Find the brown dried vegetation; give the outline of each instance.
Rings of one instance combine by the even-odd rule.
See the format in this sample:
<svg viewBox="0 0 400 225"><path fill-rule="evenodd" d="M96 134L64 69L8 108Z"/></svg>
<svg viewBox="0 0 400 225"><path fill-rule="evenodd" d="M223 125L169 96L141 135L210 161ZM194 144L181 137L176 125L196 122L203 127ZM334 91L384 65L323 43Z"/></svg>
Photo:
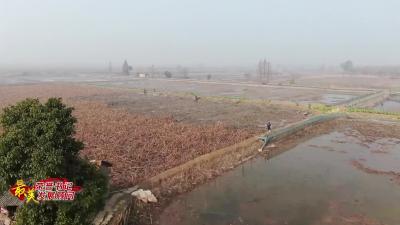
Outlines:
<svg viewBox="0 0 400 225"><path fill-rule="evenodd" d="M9 86L0 86L0 108L24 99L27 97L45 99L52 96L63 97L65 102L75 108L74 114L78 120L76 137L85 143L85 148L82 152L82 156L91 159L109 160L113 165L111 172L111 178L113 186L119 188L130 186L135 184L147 177L155 175L165 170L176 166L196 157L214 150L234 144L254 135L254 131L243 130L225 126L221 123L194 124L190 123L179 123L171 117L159 116L148 116L141 114L129 113L123 109L112 109L102 102L75 100L82 96L110 95L120 91L92 87L73 85L47 85Z"/></svg>
<svg viewBox="0 0 400 225"><path fill-rule="evenodd" d="M0 86L0 109L8 105L13 104L26 98L39 98L40 100L44 100L50 97L62 97L64 101L74 97L85 96L90 96L110 94L117 92L116 90L86 86L76 85L54 84L37 84L33 85L26 85L4 86Z"/></svg>
<svg viewBox="0 0 400 225"><path fill-rule="evenodd" d="M110 161L113 165L111 175L113 184L119 187L125 187L136 183L146 177L152 176L165 170L176 166L196 157L220 148L234 144L252 136L251 132L226 127L220 124L201 125L197 126L189 124L179 123L170 117L162 118L149 117L142 115L134 115L122 110L111 109L101 103L85 102L78 102L74 104L77 109L76 114L79 121L77 128L77 137L84 141L86 147L82 154L91 159L101 159Z"/></svg>

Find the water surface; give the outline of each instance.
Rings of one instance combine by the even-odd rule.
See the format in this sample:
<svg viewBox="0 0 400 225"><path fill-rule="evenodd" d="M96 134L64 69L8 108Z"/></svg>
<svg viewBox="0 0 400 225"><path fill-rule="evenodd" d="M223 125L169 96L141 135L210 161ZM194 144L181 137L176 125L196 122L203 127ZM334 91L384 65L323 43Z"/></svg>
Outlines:
<svg viewBox="0 0 400 225"><path fill-rule="evenodd" d="M376 106L375 107L376 110L378 110L386 112L400 112L400 101L391 100L387 100L381 103Z"/></svg>
<svg viewBox="0 0 400 225"><path fill-rule="evenodd" d="M350 130L343 133L335 132L317 137L299 145L291 150L268 160L261 157L246 163L211 182L200 186L191 192L178 197L165 209L160 218L161 224L170 225L177 225L184 224L197 225L208 224L212 225L235 224L264 224L268 225L281 224L300 225L313 224L343 224L372 225L379 224L396 225L400 224L400 186L391 175L369 173L354 166L354 161L374 170L400 172L400 139L383 139L367 143L360 140L357 132Z"/></svg>

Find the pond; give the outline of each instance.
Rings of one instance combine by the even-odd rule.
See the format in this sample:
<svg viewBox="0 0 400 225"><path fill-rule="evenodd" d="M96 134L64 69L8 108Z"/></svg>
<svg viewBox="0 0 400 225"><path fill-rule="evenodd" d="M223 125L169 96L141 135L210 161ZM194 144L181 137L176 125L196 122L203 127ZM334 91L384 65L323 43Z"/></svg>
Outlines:
<svg viewBox="0 0 400 225"><path fill-rule="evenodd" d="M343 102L348 101L352 99L357 96L345 94L324 94L322 97L322 98L321 102L328 105L333 105L338 104Z"/></svg>
<svg viewBox="0 0 400 225"><path fill-rule="evenodd" d="M303 143L271 159L260 157L244 164L209 183L200 186L189 193L177 197L164 211L160 217L160 224L171 225L189 224L194 225L208 224L213 225L234 224L261 224L272 225L276 224L303 225L310 224L373 225L377 224L400 225L400 139L380 139L373 142L364 142L359 133L350 129L344 132L335 132L317 137Z"/></svg>
<svg viewBox="0 0 400 225"><path fill-rule="evenodd" d="M390 99L381 103L376 106L375 107L376 110L388 112L400 112L400 101L390 100Z"/></svg>
<svg viewBox="0 0 400 225"><path fill-rule="evenodd" d="M314 103L319 103L327 105L335 105L343 103L351 100L356 97L357 97L356 95L346 94L338 94L328 93L326 94L322 94L320 97L313 100L307 99L309 100L303 100L298 102L305 104Z"/></svg>

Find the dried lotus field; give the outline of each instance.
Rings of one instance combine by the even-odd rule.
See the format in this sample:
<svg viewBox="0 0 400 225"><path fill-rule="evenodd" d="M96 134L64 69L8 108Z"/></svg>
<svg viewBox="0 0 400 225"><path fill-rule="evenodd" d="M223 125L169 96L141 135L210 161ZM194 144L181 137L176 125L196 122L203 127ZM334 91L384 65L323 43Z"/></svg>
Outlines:
<svg viewBox="0 0 400 225"><path fill-rule="evenodd" d="M267 120L271 120L275 127L280 127L299 120L303 119L303 112L296 110L267 105L261 106L248 103L236 103L224 101L216 102L211 102L201 99L196 103L191 98L168 96L164 95L156 96L130 92L124 90L100 88L92 86L59 84L34 84L36 85L0 86L0 109L29 97L44 100L50 97L62 97L65 103L75 108L74 114L78 120L76 137L85 143L85 148L82 152L82 157L105 160L112 162L111 177L113 188L121 188L131 186L149 177L176 166L203 154L234 144L263 132L263 128L259 127Z"/></svg>

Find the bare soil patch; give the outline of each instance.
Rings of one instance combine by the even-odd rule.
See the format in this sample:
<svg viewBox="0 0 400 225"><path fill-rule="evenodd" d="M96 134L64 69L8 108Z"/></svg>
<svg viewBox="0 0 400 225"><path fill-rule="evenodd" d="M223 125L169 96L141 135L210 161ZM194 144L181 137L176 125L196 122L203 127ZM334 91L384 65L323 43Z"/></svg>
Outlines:
<svg viewBox="0 0 400 225"><path fill-rule="evenodd" d="M282 127L294 122L304 119L303 111L281 106L270 104L255 104L242 101L222 100L211 101L200 98L199 102L194 101L192 97L182 97L156 93L148 93L147 95L129 92L119 92L108 95L99 95L76 98L80 100L99 101L103 102L113 108L121 108L135 114L142 114L159 117L171 117L180 122L199 124L205 124L220 123L237 128L248 129L262 131L261 126L265 124L269 119L272 123L274 128Z"/></svg>
<svg viewBox="0 0 400 225"><path fill-rule="evenodd" d="M319 74L314 76L302 76L296 79L296 84L307 86L312 86L332 88L375 88L380 89L397 87L400 81L400 77L388 76L371 75L351 74L339 74L323 75Z"/></svg>
<svg viewBox="0 0 400 225"><path fill-rule="evenodd" d="M39 98L40 100L44 100L51 97L60 97L67 101L71 98L81 96L86 96L107 95L118 92L117 90L108 89L89 86L79 85L55 84L38 84L34 85L30 85L0 86L0 109L6 106L28 98Z"/></svg>
<svg viewBox="0 0 400 225"><path fill-rule="evenodd" d="M351 163L354 167L366 173L370 174L383 175L390 176L392 181L393 181L400 185L400 173L393 171L383 171L371 168L367 166L365 166L362 162L364 161L359 159L360 160L352 160Z"/></svg>
<svg viewBox="0 0 400 225"><path fill-rule="evenodd" d="M235 98L259 99L281 101L286 101L309 104L310 103L323 103L330 104L325 97L331 95L350 95L354 97L368 93L366 92L355 92L349 89L345 90L326 90L317 88L303 87L291 87L279 85L270 86L257 83L239 83L235 81L231 82L227 82L175 79L156 79L129 78L124 81L113 81L95 82L96 85L101 85L118 88L124 88L154 90L165 92L193 93L202 96L221 96ZM314 87L319 87L318 85Z"/></svg>
<svg viewBox="0 0 400 225"><path fill-rule="evenodd" d="M338 128L339 128L343 131L349 136L354 135L361 139L365 143L370 143L378 140L384 138L393 138L400 139L400 132L398 132L400 129L400 124L398 123L381 122L368 120L348 120ZM357 133L350 133L348 128L350 128L354 131Z"/></svg>

